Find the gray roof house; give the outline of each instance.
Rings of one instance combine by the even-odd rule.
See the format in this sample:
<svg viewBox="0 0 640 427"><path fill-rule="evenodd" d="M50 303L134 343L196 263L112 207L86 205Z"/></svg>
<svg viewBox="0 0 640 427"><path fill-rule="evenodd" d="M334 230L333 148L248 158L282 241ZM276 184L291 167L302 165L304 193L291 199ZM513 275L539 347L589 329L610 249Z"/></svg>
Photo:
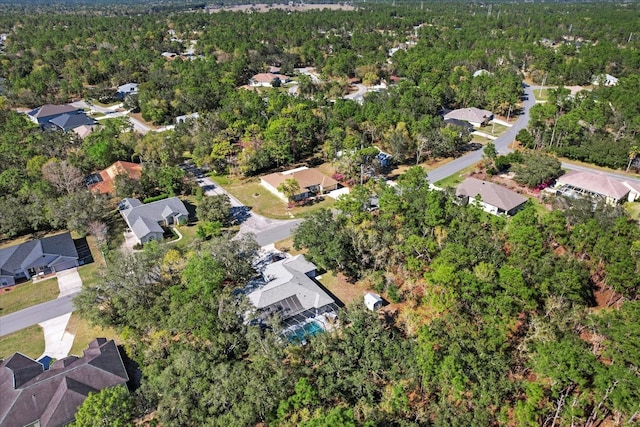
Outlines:
<svg viewBox="0 0 640 427"><path fill-rule="evenodd" d="M17 279L29 279L34 276L53 273L78 266L78 254L73 240L69 232L39 239L27 241L19 244L0 249L0 286L7 286L14 285Z"/></svg>
<svg viewBox="0 0 640 427"><path fill-rule="evenodd" d="M462 199L466 202L477 202L487 212L494 214L500 214L513 215L527 202L528 198L501 186L493 183L472 178L468 178L456 187L456 196Z"/></svg>
<svg viewBox="0 0 640 427"><path fill-rule="evenodd" d="M178 197L173 197L145 204L134 198L125 198L119 204L119 209L128 226L136 237L139 243L146 243L152 240L162 240L164 232L161 226L170 226L188 220L188 211L182 201Z"/></svg>
<svg viewBox="0 0 640 427"><path fill-rule="evenodd" d="M0 363L0 427L30 426L55 427L67 425L74 420L77 409L84 401L90 392L96 392L105 388L127 383L129 378L115 342L104 338L98 338L91 342L82 357L70 356L55 362L46 371L41 363L21 354L17 353Z"/></svg>
<svg viewBox="0 0 640 427"><path fill-rule="evenodd" d="M88 126L95 125L96 121L92 118L88 116L83 112L74 112L70 113L66 113L49 120L49 123L66 132L81 126Z"/></svg>
<svg viewBox="0 0 640 427"><path fill-rule="evenodd" d="M76 112L78 109L70 105L57 105L47 104L42 106L28 112L27 115L31 121L39 125L47 125L49 121L55 118L64 114Z"/></svg>
<svg viewBox="0 0 640 427"><path fill-rule="evenodd" d="M136 83L128 83L123 85L119 86L116 94L116 97L120 99L124 99L126 96L136 94L138 93L138 84Z"/></svg>
<svg viewBox="0 0 640 427"><path fill-rule="evenodd" d="M298 255L266 265L263 274L264 284L251 292L247 296L252 305L256 308L258 317L265 319L274 314L278 314L284 323L288 325L294 325L302 324L325 313L334 313L338 308L333 298L322 289L313 279L316 275L316 266L305 259L303 255Z"/></svg>
<svg viewBox="0 0 640 427"><path fill-rule="evenodd" d="M453 110L444 115L444 120L450 119L454 119L466 121L474 126L479 127L486 124L493 119L493 113L487 110L484 110L473 107L469 108L465 108L461 109Z"/></svg>

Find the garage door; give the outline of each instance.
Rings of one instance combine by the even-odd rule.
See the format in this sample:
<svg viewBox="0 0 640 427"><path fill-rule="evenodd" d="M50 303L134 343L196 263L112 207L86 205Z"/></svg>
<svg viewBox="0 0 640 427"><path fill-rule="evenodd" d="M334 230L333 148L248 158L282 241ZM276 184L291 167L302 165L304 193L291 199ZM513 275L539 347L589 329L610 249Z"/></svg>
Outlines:
<svg viewBox="0 0 640 427"><path fill-rule="evenodd" d="M56 263L52 266L53 270L57 272L76 267L77 265L77 261L75 260L63 260Z"/></svg>

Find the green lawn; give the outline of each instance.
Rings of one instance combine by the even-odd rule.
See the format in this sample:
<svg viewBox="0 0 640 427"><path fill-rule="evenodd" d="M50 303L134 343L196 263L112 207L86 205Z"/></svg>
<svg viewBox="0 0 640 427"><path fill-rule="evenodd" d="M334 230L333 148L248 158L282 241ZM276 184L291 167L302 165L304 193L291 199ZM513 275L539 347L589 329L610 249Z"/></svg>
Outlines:
<svg viewBox="0 0 640 427"><path fill-rule="evenodd" d="M69 354L80 356L87 347L90 342L97 338L115 339L118 343L122 341L113 328L103 328L99 326L93 326L87 321L80 317L77 313L73 313L66 328L66 331L74 335L74 342Z"/></svg>
<svg viewBox="0 0 640 427"><path fill-rule="evenodd" d="M18 285L9 290L4 290L0 295L0 315L6 315L34 305L49 301L57 298L59 294L58 279L54 276L36 283L28 282Z"/></svg>
<svg viewBox="0 0 640 427"><path fill-rule="evenodd" d="M640 222L640 202L636 202L632 203L626 203L623 205L625 210L629 216L635 220Z"/></svg>
<svg viewBox="0 0 640 427"><path fill-rule="evenodd" d="M212 179L239 200L240 202L249 207L255 212L266 217L277 219L288 219L308 215L309 213L322 208L329 208L336 202L332 198L325 196L324 200L309 206L295 207L291 209L287 209L286 203L261 186L259 178L239 178L227 176L213 176Z"/></svg>
<svg viewBox="0 0 640 427"><path fill-rule="evenodd" d="M536 101L547 101L549 98L549 89L536 89L533 91Z"/></svg>
<svg viewBox="0 0 640 427"><path fill-rule="evenodd" d="M19 352L34 359L40 357L44 351L45 347L44 336L42 328L37 325L35 325L28 328L23 329L14 333L0 338L0 359L5 359L17 352Z"/></svg>
<svg viewBox="0 0 640 427"><path fill-rule="evenodd" d="M85 287L90 287L94 286L99 278L99 272L104 268L105 262L101 251L96 242L95 237L91 236L86 237L94 262L79 267L78 272Z"/></svg>
<svg viewBox="0 0 640 427"><path fill-rule="evenodd" d="M480 131L485 133L496 137L500 136L506 132L509 128L509 127L502 125L495 123L497 124L490 124L486 126L481 128Z"/></svg>

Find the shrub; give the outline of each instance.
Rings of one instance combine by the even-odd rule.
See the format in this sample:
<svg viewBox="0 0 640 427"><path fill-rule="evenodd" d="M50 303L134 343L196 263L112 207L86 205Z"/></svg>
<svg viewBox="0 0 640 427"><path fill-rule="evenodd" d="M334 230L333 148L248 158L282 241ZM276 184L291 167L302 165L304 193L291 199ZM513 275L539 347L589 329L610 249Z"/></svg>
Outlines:
<svg viewBox="0 0 640 427"><path fill-rule="evenodd" d="M147 198L143 200L144 205L145 204L165 199L169 197L169 195L165 193L164 193L157 196Z"/></svg>

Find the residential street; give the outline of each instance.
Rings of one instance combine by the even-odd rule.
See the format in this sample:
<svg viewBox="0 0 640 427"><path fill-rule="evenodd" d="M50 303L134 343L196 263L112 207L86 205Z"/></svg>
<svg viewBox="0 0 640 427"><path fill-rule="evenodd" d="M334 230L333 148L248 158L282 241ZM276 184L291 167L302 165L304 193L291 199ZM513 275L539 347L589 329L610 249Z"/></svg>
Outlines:
<svg viewBox="0 0 640 427"><path fill-rule="evenodd" d="M78 293L74 293L34 306L30 307L8 315L0 317L0 336L7 335L22 329L48 320L69 313L73 311L73 299Z"/></svg>

